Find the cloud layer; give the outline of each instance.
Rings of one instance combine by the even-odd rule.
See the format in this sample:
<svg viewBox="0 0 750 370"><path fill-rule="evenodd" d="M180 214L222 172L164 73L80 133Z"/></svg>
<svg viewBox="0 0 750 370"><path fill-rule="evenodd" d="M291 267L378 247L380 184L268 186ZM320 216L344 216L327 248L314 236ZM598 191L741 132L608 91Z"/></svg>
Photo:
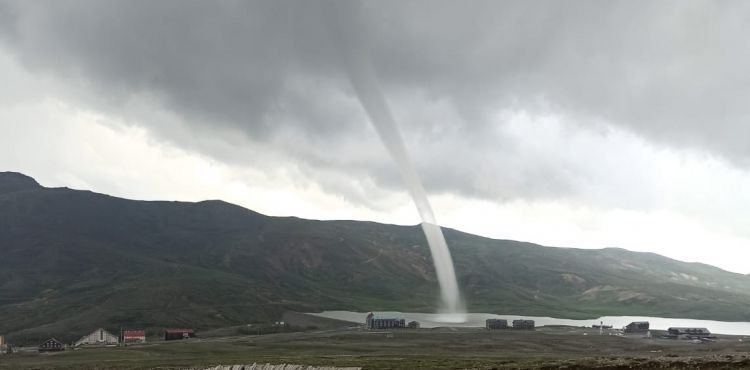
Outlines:
<svg viewBox="0 0 750 370"><path fill-rule="evenodd" d="M743 66L748 64L744 2L721 7L709 2L514 2L473 2L395 1L365 3L365 25L349 24L352 33L362 34L384 88L399 116L429 185L436 191L457 191L485 197L514 196L518 192L482 186L485 174L466 170L465 162L477 163L498 175L508 168L485 159L513 143L496 132L508 123L501 113L523 113L533 116L557 115L572 125L618 126L659 143L702 148L744 164L750 152L743 139L749 136L744 98L750 88ZM397 179L382 160L362 113L353 98L326 25L330 16L318 1L221 2L217 3L166 1L150 4L123 1L21 2L3 3L3 39L29 69L64 76L86 87L98 104L125 111L129 102L147 100L177 114L185 130L207 132L226 130L241 135L234 146L271 141L299 161L349 170L365 165L379 183L394 186ZM157 120L146 120L154 132L178 142L180 134ZM529 172L546 172L564 189L571 186L564 175L539 163ZM546 195L544 189L517 184L535 196ZM350 150L363 141L374 155ZM441 172L458 173L464 181L449 181ZM500 178L498 184L518 182L513 178ZM428 164L437 155L440 169ZM219 149L200 148L216 156ZM456 158L456 147L467 151Z"/></svg>

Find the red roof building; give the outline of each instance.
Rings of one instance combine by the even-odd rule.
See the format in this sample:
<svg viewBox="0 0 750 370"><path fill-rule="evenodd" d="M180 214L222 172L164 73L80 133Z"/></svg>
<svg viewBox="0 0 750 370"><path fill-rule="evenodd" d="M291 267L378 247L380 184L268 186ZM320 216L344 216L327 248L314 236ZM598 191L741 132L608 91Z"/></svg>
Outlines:
<svg viewBox="0 0 750 370"><path fill-rule="evenodd" d="M185 328L174 328L170 329L166 329L164 339L167 340L178 340L191 338L195 337L195 333L193 329Z"/></svg>
<svg viewBox="0 0 750 370"><path fill-rule="evenodd" d="M146 343L146 335L145 330L124 330L122 333L122 343Z"/></svg>

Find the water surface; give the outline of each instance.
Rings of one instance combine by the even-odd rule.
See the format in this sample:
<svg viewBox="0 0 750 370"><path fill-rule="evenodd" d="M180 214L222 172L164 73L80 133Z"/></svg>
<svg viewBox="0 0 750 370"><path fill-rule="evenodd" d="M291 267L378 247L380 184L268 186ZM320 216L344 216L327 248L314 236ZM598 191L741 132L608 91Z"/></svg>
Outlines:
<svg viewBox="0 0 750 370"><path fill-rule="evenodd" d="M374 313L379 317L402 318L407 321L418 321L423 328L429 328L449 326L454 327L484 327L486 318L503 319L510 321L517 319L530 319L535 321L536 326L556 325L579 326L590 327L601 322L605 325L611 325L615 328L621 328L634 321L649 321L651 329L665 330L670 327L700 327L709 329L713 333L735 335L750 335L750 322L732 322L705 320L636 316L606 316L594 319L578 320L546 317L508 315L500 315L484 313L466 313L466 322L458 323L445 323L440 314L430 313L410 313L391 311L385 312L379 311ZM320 313L312 313L312 315L357 323L364 323L367 312L337 311L325 311Z"/></svg>

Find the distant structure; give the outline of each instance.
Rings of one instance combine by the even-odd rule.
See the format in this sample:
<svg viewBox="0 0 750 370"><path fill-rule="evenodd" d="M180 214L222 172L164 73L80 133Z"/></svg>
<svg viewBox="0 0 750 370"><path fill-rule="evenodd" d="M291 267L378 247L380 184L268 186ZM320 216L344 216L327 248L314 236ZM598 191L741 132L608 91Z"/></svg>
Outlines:
<svg viewBox="0 0 750 370"><path fill-rule="evenodd" d="M75 342L74 347L85 346L96 346L117 345L119 342L119 338L112 334L102 328L99 328Z"/></svg>
<svg viewBox="0 0 750 370"><path fill-rule="evenodd" d="M647 333L649 330L650 325L648 321L638 321L636 322L632 322L625 327L624 330L625 333Z"/></svg>
<svg viewBox="0 0 750 370"><path fill-rule="evenodd" d="M407 325L409 329L419 329L420 327L420 323L416 321L412 321L407 324Z"/></svg>
<svg viewBox="0 0 750 370"><path fill-rule="evenodd" d="M366 317L365 326L368 329L383 329L402 328L406 328L406 323L404 319L394 318L379 318L375 316L371 311Z"/></svg>
<svg viewBox="0 0 750 370"><path fill-rule="evenodd" d="M592 328L600 330L599 331L599 335L602 335L604 329L610 329L613 327L610 325L604 325L602 320L598 325L596 324L592 325Z"/></svg>
<svg viewBox="0 0 750 370"><path fill-rule="evenodd" d="M5 340L5 337L1 335L0 336L0 354L9 353L11 352L8 349L9 347Z"/></svg>
<svg viewBox="0 0 750 370"><path fill-rule="evenodd" d="M513 325L513 329L533 329L535 328L535 324L534 320L526 320L520 319L522 320L513 320L512 325Z"/></svg>
<svg viewBox="0 0 750 370"><path fill-rule="evenodd" d="M707 328L701 328L679 327L670 327L667 332L667 336L671 338L677 338L694 339L707 338L713 336Z"/></svg>
<svg viewBox="0 0 750 370"><path fill-rule="evenodd" d="M39 345L38 350L40 352L51 352L62 351L66 348L65 347L63 343L53 338L51 338Z"/></svg>
<svg viewBox="0 0 750 370"><path fill-rule="evenodd" d="M193 329L185 328L180 328L176 329L166 329L164 335L164 340L179 340L191 338L195 338L195 333Z"/></svg>
<svg viewBox="0 0 750 370"><path fill-rule="evenodd" d="M487 319L486 322L486 329L490 330L501 329L507 329L508 327L508 321L503 319Z"/></svg>
<svg viewBox="0 0 750 370"><path fill-rule="evenodd" d="M131 344L146 343L146 335L145 330L123 330L121 338L123 344Z"/></svg>

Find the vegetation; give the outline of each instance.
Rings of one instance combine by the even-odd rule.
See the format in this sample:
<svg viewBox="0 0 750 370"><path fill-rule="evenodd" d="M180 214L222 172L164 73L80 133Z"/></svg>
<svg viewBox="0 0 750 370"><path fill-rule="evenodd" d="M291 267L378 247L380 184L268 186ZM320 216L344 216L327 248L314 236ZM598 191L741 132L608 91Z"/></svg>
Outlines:
<svg viewBox="0 0 750 370"><path fill-rule="evenodd" d="M258 323L254 324L250 324L243 326L236 327L236 334L241 335L262 335L282 333L289 333L306 331L317 330L317 326L309 326L303 327L295 325L270 323Z"/></svg>
<svg viewBox="0 0 750 370"><path fill-rule="evenodd" d="M747 369L750 364L750 343L737 341L738 337L720 336L715 342L699 344L684 340L598 335L598 331L588 328L557 327L530 331L466 329L441 329L395 330L388 333L342 330L313 333L290 333L255 336L241 336L154 343L112 348L95 348L44 355L33 353L20 353L0 358L0 369L167 369L204 368L208 366L261 363L321 366L360 366L367 370L388 369L647 369Z"/></svg>
<svg viewBox="0 0 750 370"><path fill-rule="evenodd" d="M0 329L13 343L34 343L53 336L67 343L100 326L116 332L121 328L147 328L155 336L161 328L175 326L205 329L278 321L284 311L369 310L434 311L437 305L438 291L429 250L419 227L387 225L369 222L305 220L293 217L269 217L219 200L194 203L126 200L86 191L40 187L33 179L16 173L0 173L0 305ZM462 291L470 311L579 318L589 318L601 315L646 315L739 321L750 321L750 278L703 264L678 262L658 255L609 248L597 250L554 248L512 241L485 238L446 229Z"/></svg>

